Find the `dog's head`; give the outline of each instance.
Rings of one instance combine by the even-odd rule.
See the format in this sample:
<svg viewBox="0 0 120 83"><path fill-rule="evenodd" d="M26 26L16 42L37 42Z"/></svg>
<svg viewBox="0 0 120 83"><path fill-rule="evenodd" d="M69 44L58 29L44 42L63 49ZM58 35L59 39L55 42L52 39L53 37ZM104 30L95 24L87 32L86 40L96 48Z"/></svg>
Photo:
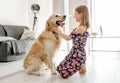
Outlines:
<svg viewBox="0 0 120 83"><path fill-rule="evenodd" d="M65 23L64 23L66 16L64 15L57 15L53 14L55 15L51 15L47 21L46 24L46 29L44 30L51 31L51 28L54 26L59 26L63 27Z"/></svg>

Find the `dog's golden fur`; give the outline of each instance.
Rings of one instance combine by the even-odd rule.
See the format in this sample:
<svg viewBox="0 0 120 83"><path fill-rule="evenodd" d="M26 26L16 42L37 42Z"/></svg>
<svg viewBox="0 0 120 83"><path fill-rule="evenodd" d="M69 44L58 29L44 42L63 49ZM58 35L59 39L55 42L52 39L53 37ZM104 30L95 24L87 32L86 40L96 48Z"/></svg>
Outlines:
<svg viewBox="0 0 120 83"><path fill-rule="evenodd" d="M66 16L51 15L48 20L47 20L45 29L40 35L32 46L29 52L26 57L25 57L23 66L27 73L36 75L40 75L39 71L44 63L48 68L52 69L51 70L51 73L54 74L55 74L55 66L53 62L54 56L54 54L58 48L59 48L61 39L59 35L51 30L52 27L55 26L60 26L58 25L60 21L61 22L64 21L65 17Z"/></svg>

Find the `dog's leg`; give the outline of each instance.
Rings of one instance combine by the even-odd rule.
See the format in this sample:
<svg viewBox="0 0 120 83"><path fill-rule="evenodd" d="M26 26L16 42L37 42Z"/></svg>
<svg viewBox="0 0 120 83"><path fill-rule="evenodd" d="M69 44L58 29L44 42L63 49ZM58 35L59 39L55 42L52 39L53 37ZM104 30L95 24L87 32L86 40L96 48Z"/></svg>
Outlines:
<svg viewBox="0 0 120 83"><path fill-rule="evenodd" d="M50 56L52 55L49 54L47 58L48 62L48 65L50 69L51 73L51 75L56 75L57 74L56 71L54 62L54 58Z"/></svg>
<svg viewBox="0 0 120 83"><path fill-rule="evenodd" d="M47 61L48 59L48 65L50 69L51 73L52 76L53 74L53 68L52 57L51 58L48 54Z"/></svg>
<svg viewBox="0 0 120 83"><path fill-rule="evenodd" d="M56 70L54 57L52 59L52 74L55 75L57 74Z"/></svg>
<svg viewBox="0 0 120 83"><path fill-rule="evenodd" d="M47 57L48 62L48 66L50 69L52 75L52 60L50 56Z"/></svg>

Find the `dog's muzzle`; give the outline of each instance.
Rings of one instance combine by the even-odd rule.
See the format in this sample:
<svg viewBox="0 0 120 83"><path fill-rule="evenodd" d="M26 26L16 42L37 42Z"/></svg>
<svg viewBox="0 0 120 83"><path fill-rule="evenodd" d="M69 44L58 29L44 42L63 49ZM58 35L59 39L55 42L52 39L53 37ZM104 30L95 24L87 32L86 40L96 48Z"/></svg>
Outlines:
<svg viewBox="0 0 120 83"><path fill-rule="evenodd" d="M66 24L64 22L66 18L65 14L62 19L56 22L57 25L62 27Z"/></svg>

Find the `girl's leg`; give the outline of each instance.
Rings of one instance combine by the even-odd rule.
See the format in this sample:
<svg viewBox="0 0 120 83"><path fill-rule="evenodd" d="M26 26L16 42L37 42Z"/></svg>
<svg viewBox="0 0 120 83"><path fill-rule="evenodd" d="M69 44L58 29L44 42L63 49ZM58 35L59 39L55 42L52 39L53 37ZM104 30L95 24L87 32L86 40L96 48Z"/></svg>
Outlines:
<svg viewBox="0 0 120 83"><path fill-rule="evenodd" d="M72 64L74 65L71 65L66 62L66 64L60 64L57 68L57 70L59 74L62 78L66 79L71 76L78 71L78 70L74 63Z"/></svg>
<svg viewBox="0 0 120 83"><path fill-rule="evenodd" d="M67 79L70 75L68 71L69 70L64 69L63 65L62 67L61 65L62 68L58 68L61 67L59 66L58 65L57 70L59 74L63 79Z"/></svg>

